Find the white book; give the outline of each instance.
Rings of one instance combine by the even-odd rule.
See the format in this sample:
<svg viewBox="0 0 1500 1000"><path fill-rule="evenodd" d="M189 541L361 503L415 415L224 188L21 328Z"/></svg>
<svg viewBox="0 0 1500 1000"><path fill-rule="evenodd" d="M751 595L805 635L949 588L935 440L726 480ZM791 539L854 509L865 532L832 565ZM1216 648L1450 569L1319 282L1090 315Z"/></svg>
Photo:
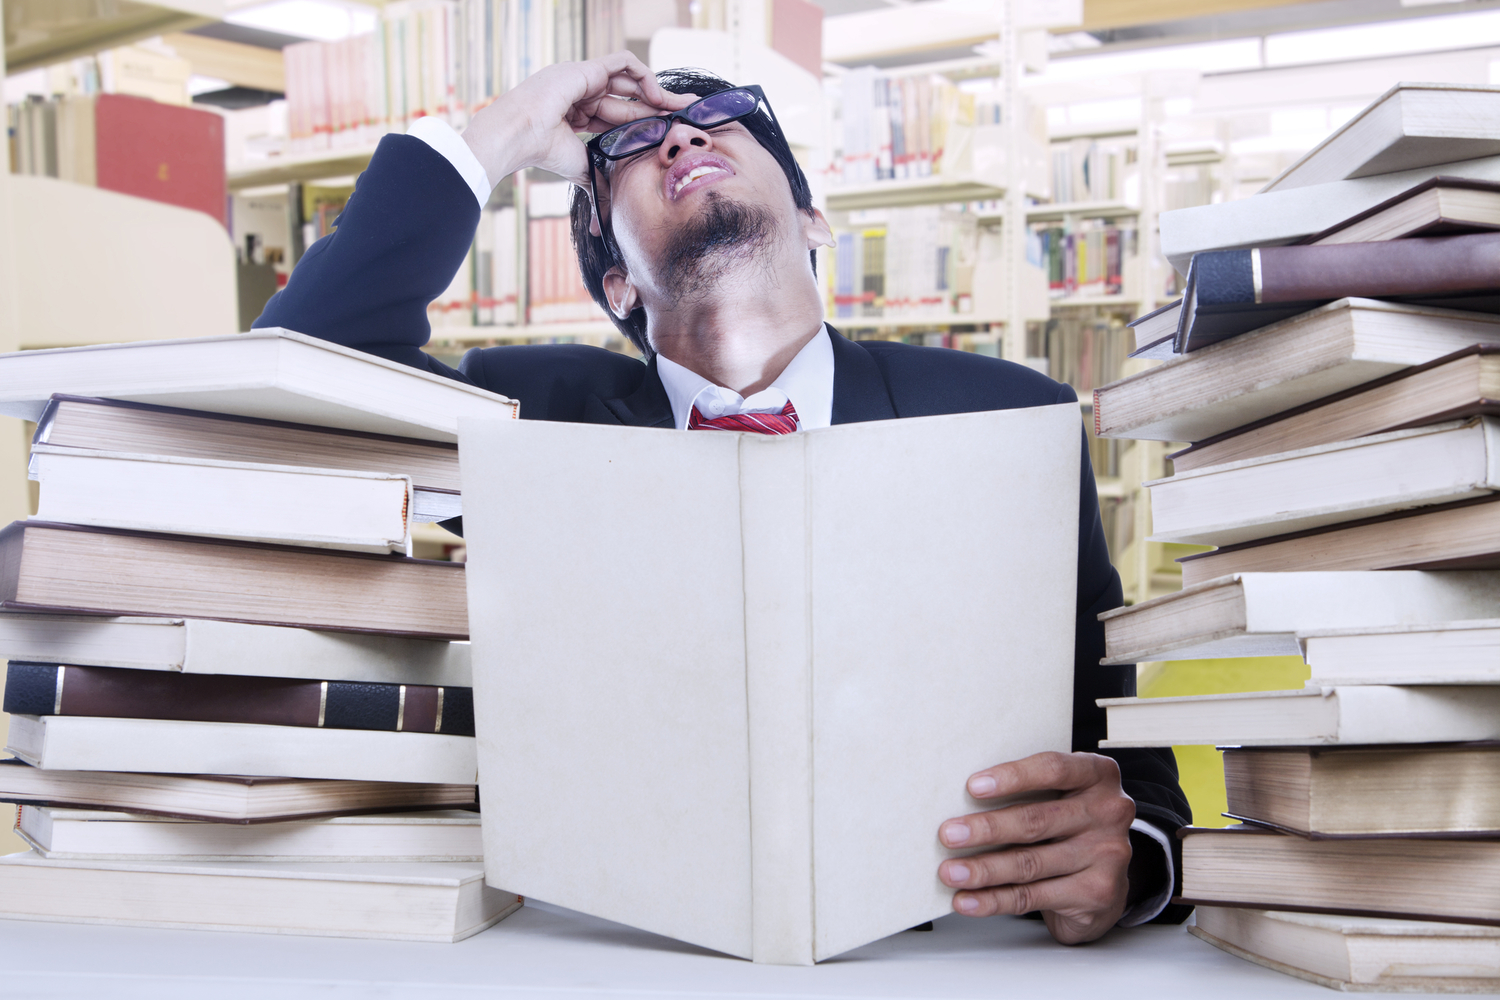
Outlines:
<svg viewBox="0 0 1500 1000"><path fill-rule="evenodd" d="M371 862L482 861L479 813L456 809L327 817L255 824L214 823L100 810L20 805L15 827L40 856L52 859L84 860L179 861L253 860L287 862L316 861Z"/></svg>
<svg viewBox="0 0 1500 1000"><path fill-rule="evenodd" d="M1500 420L1486 416L1374 435L1193 470L1144 484L1151 489L1152 540L1223 546L1411 509L1487 495L1500 489Z"/></svg>
<svg viewBox="0 0 1500 1000"><path fill-rule="evenodd" d="M1263 192L1288 190L1335 181L1423 168L1500 154L1500 87L1491 85L1398 82L1264 187Z"/></svg>
<svg viewBox="0 0 1500 1000"><path fill-rule="evenodd" d="M251 724L61 716L44 716L11 715L6 749L35 767L61 770L150 772L172 774L215 774L451 784L476 784L475 737L435 734L311 728Z"/></svg>
<svg viewBox="0 0 1500 1000"><path fill-rule="evenodd" d="M1500 344L1500 316L1347 297L1263 328L1169 360L1094 390L1095 431L1101 437L1197 442L1412 366L1426 363L1475 344Z"/></svg>
<svg viewBox="0 0 1500 1000"><path fill-rule="evenodd" d="M1488 571L1395 571L1379 572L1249 572L1219 577L1136 605L1114 609L1099 616L1105 625L1106 663L1297 655L1302 653L1296 634L1310 630L1440 622L1487 617L1500 605L1500 573Z"/></svg>
<svg viewBox="0 0 1500 1000"><path fill-rule="evenodd" d="M519 404L498 394L292 331L272 327L237 335L26 351L0 356L0 413L37 421L53 393L107 398L439 441L454 441L460 416L517 417Z"/></svg>
<svg viewBox="0 0 1500 1000"><path fill-rule="evenodd" d="M485 886L483 865L471 862L382 863L168 862L48 860L30 852L0 857L0 918L165 928L444 942L460 941L500 921L522 905L517 895Z"/></svg>
<svg viewBox="0 0 1500 1000"><path fill-rule="evenodd" d="M470 643L198 619L33 614L0 611L0 657L35 662L177 671L195 673L471 687Z"/></svg>
<svg viewBox="0 0 1500 1000"><path fill-rule="evenodd" d="M1500 182L1500 156L1492 155L1389 173L1267 192L1239 200L1162 212L1159 217L1162 253L1179 273L1185 274L1193 254L1204 251L1290 244L1337 226L1436 176L1454 177Z"/></svg>
<svg viewBox="0 0 1500 1000"><path fill-rule="evenodd" d="M1199 904L1188 932L1231 954L1282 973L1340 990L1387 992L1456 993L1500 993L1500 927L1482 925L1329 914L1276 911Z"/></svg>
<svg viewBox="0 0 1500 1000"><path fill-rule="evenodd" d="M1315 684L1459 684L1500 684L1500 618L1423 624L1305 631L1298 635Z"/></svg>
<svg viewBox="0 0 1500 1000"><path fill-rule="evenodd" d="M1360 745L1500 740L1500 686L1374 686L1311 687L1295 690L1177 697L1100 699L1098 703L1107 709L1108 738L1101 747L1152 747L1190 745Z"/></svg>
<svg viewBox="0 0 1500 1000"><path fill-rule="evenodd" d="M34 445L30 461L31 478L41 483L37 518L44 521L380 553L395 551L409 555L411 547L409 515L414 502L410 476L125 453Z"/></svg>
<svg viewBox="0 0 1500 1000"><path fill-rule="evenodd" d="M478 611L473 635L482 801L504 805L483 815L488 879L522 894L760 962L807 965L951 911L951 892L937 880L940 822L975 810L964 783L975 770L1070 744L1076 578L1079 413L1074 405L849 424L783 436L695 433L546 422L465 421L460 434L471 606ZM956 497L983 498L984 516L945 516ZM581 800L609 823L578 822Z"/></svg>

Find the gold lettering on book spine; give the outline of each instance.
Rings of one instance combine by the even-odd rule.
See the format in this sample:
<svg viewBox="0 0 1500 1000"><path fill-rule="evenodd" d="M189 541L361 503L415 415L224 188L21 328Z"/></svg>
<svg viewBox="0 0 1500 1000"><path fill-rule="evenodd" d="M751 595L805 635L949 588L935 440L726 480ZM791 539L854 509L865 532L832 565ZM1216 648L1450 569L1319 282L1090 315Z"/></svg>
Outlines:
<svg viewBox="0 0 1500 1000"><path fill-rule="evenodd" d="M1251 263L1254 300L1255 304L1262 304L1263 291L1261 257L1259 248L1252 248L1251 253Z"/></svg>
<svg viewBox="0 0 1500 1000"><path fill-rule="evenodd" d="M54 704L53 711L53 715L61 715L62 703L63 697L66 667L60 664L57 669Z"/></svg>
<svg viewBox="0 0 1500 1000"><path fill-rule="evenodd" d="M317 724L318 729L324 727L326 712L326 707L328 691L328 682L325 681L320 683L320 697Z"/></svg>
<svg viewBox="0 0 1500 1000"><path fill-rule="evenodd" d="M404 723L404 716L406 697L406 685L400 685L398 696L398 715L395 727L396 731L402 731Z"/></svg>
<svg viewBox="0 0 1500 1000"><path fill-rule="evenodd" d="M442 724L445 688L442 686L437 686L436 711L436 717L433 733L440 733Z"/></svg>

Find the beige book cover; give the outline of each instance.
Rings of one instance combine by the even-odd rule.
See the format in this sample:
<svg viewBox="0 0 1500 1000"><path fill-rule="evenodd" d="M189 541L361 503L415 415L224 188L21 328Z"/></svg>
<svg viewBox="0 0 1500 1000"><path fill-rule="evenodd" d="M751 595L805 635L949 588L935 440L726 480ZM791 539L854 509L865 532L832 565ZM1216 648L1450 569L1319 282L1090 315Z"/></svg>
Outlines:
<svg viewBox="0 0 1500 1000"><path fill-rule="evenodd" d="M951 911L951 892L937 879L939 822L980 808L964 791L965 779L978 769L1045 750L1066 750L1070 744L1080 446L1077 407L1060 406L843 425L780 437L538 422L463 420L460 424L481 795L504 808L483 813L487 879L509 890L755 961L807 965Z"/></svg>

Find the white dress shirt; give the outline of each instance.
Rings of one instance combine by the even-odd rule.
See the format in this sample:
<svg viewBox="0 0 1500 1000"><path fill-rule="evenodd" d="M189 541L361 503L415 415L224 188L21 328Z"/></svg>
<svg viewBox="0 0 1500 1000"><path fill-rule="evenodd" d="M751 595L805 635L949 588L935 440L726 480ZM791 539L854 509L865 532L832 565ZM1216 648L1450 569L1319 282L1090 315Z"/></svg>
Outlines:
<svg viewBox="0 0 1500 1000"><path fill-rule="evenodd" d="M703 417L711 418L728 414L781 412L790 399L798 414L799 429L816 429L831 426L834 367L831 340L826 322L767 389L745 397L714 383L659 354L657 358L658 373L669 398L677 430L686 429L692 408L697 405ZM447 159L474 193L481 207L487 203L494 185L468 145L450 125L434 117L422 117L406 133L418 138ZM1164 852L1168 879L1160 892L1129 910L1117 924L1126 927L1148 922L1160 913L1169 902L1175 880L1173 856L1165 832L1137 818L1130 828L1151 838Z"/></svg>
<svg viewBox="0 0 1500 1000"><path fill-rule="evenodd" d="M670 401L677 430L686 429L694 405L705 419L747 413L780 413L789 400L798 414L799 429L825 428L831 425L834 362L830 335L825 323L769 387L748 397L741 397L737 392L717 385L662 355L657 355L658 373Z"/></svg>

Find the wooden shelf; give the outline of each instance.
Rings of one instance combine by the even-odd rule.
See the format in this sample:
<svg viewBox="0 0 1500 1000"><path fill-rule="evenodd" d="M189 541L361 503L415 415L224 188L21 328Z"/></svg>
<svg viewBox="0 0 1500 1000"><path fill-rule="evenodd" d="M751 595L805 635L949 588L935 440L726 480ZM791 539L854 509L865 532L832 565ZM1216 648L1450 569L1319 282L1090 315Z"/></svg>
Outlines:
<svg viewBox="0 0 1500 1000"><path fill-rule="evenodd" d="M466 350L492 341L543 340L560 337L602 338L612 336L623 336L611 321L605 321L535 324L515 326L496 325L465 327L435 327L428 347L452 346Z"/></svg>
<svg viewBox="0 0 1500 1000"><path fill-rule="evenodd" d="M830 189L827 194L828 209L832 211L849 211L871 208L911 206L1002 199L1005 194L1004 187L994 181L970 177L938 175L914 180L891 180L862 185L843 186Z"/></svg>
<svg viewBox="0 0 1500 1000"><path fill-rule="evenodd" d="M1139 304L1139 300L1135 298L1121 295L1105 295L1103 296L1079 296L1051 299L1049 305L1053 307L1086 306L1135 306Z"/></svg>
<svg viewBox="0 0 1500 1000"><path fill-rule="evenodd" d="M241 165L227 174L227 188L232 191L282 184L356 175L366 169L374 151L374 146L355 149L333 150L307 155L272 158L252 166Z"/></svg>
<svg viewBox="0 0 1500 1000"><path fill-rule="evenodd" d="M181 31L224 19L225 0L111 0L107 3L62 3L57 0L5 0L5 71L15 73L91 54L161 34Z"/></svg>
<svg viewBox="0 0 1500 1000"><path fill-rule="evenodd" d="M1092 218L1116 218L1136 216L1140 214L1140 208L1121 202L1073 202L1039 205L1027 208L1027 221L1061 220L1069 216L1080 216Z"/></svg>
<svg viewBox="0 0 1500 1000"><path fill-rule="evenodd" d="M906 317L828 317L826 322L842 331L849 330L894 329L904 327L943 326L964 325L1002 325L1005 321L1003 317L987 317L974 315L952 314L924 318Z"/></svg>

